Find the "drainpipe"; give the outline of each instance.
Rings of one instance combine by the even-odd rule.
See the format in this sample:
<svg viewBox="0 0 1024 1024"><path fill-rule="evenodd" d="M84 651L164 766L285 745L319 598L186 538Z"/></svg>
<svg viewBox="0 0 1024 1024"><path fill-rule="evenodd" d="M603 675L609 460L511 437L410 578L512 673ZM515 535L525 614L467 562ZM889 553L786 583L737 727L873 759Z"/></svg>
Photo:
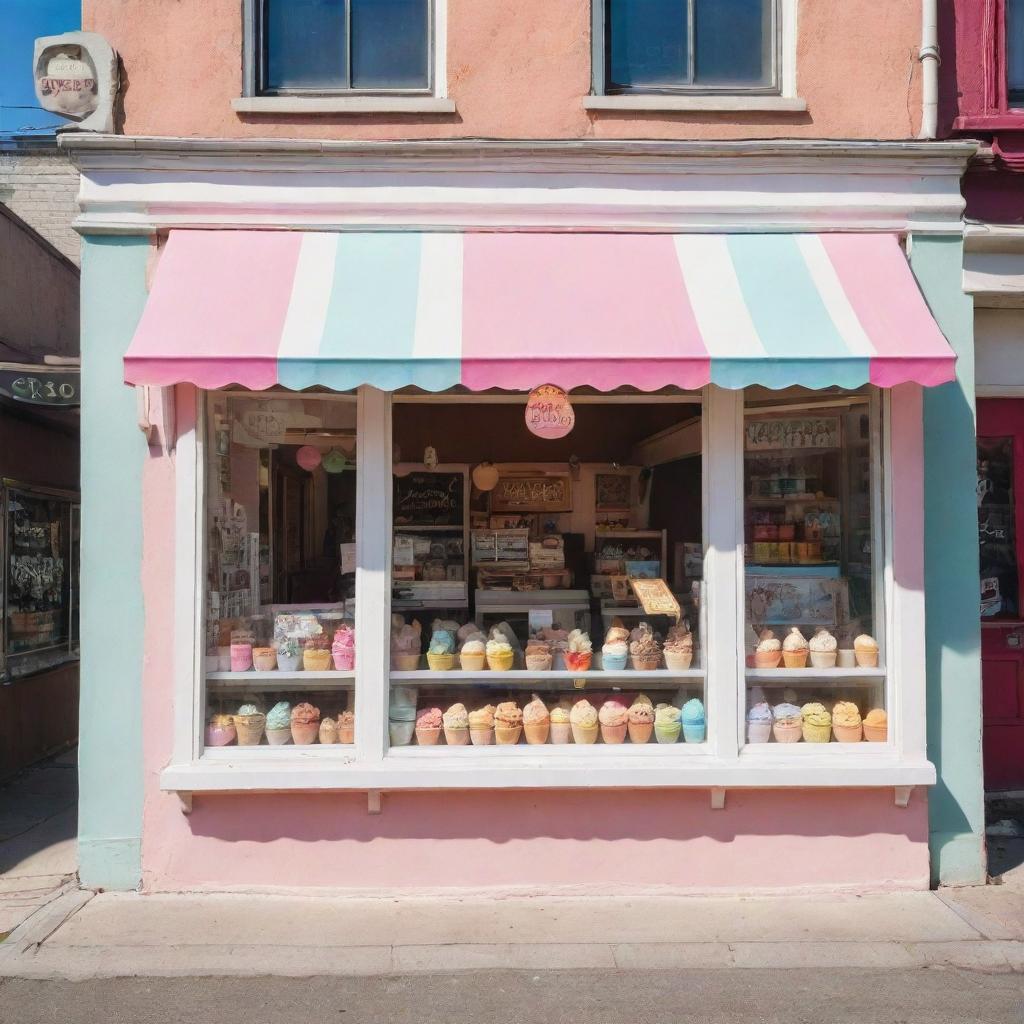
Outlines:
<svg viewBox="0 0 1024 1024"><path fill-rule="evenodd" d="M922 0L922 33L919 60L922 66L922 119L918 138L933 139L937 136L938 116L939 65L940 59L938 40L938 0Z"/></svg>

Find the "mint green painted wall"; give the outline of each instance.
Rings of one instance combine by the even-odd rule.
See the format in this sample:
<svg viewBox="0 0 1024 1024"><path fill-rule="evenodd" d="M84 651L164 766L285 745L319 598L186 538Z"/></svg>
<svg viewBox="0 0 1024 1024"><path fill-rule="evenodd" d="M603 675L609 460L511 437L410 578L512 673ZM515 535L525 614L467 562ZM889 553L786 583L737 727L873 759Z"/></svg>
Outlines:
<svg viewBox="0 0 1024 1024"><path fill-rule="evenodd" d="M962 239L958 237L914 237L910 262L930 308L958 356L956 382L925 390L924 409L925 470L925 565L927 633L927 697L928 755L938 769L938 783L929 793L932 882L942 884L982 883L985 877L983 777L981 755L981 682L976 489L973 323L973 303L962 290Z"/></svg>
<svg viewBox="0 0 1024 1024"><path fill-rule="evenodd" d="M111 889L132 889L140 883L143 788L142 716L143 602L141 579L142 539L142 470L148 447L137 425L135 390L123 385L123 357L146 300L145 268L150 243L144 238L86 237L82 246L82 397L81 420L82 470L80 776L78 853L82 884Z"/></svg>

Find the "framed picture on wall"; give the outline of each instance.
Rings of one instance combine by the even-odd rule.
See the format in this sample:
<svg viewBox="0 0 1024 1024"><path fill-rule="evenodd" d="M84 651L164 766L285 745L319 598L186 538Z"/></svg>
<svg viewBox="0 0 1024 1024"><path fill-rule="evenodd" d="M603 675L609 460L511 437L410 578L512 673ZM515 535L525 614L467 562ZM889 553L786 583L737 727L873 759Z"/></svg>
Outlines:
<svg viewBox="0 0 1024 1024"><path fill-rule="evenodd" d="M602 474L595 475L595 507L597 511L629 511L631 507L632 485L632 478L627 474L610 473Z"/></svg>

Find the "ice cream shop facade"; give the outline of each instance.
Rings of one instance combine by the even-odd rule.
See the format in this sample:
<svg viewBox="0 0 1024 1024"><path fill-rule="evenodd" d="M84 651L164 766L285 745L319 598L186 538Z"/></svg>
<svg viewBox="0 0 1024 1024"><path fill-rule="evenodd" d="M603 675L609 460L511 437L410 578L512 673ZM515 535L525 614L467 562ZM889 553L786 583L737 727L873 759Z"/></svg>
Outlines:
<svg viewBox="0 0 1024 1024"><path fill-rule="evenodd" d="M960 174L971 143L288 143L132 139L108 136L69 142L82 173L84 364L83 620L82 879L90 884L157 889L302 886L384 891L443 889L521 891L905 888L978 877L982 841L962 811L980 780L956 760L960 742L977 752L979 659L972 568L976 567L970 313L961 292Z"/></svg>

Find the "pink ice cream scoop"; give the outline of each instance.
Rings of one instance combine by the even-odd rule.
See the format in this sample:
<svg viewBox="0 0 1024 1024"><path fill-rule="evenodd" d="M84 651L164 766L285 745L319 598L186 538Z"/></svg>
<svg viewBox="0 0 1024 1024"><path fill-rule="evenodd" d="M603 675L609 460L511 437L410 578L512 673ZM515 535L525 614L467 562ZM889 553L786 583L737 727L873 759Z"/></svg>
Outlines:
<svg viewBox="0 0 1024 1024"><path fill-rule="evenodd" d="M336 630L331 650L335 670L342 671L350 671L354 669L355 649L355 638L353 629L346 625L342 625Z"/></svg>

